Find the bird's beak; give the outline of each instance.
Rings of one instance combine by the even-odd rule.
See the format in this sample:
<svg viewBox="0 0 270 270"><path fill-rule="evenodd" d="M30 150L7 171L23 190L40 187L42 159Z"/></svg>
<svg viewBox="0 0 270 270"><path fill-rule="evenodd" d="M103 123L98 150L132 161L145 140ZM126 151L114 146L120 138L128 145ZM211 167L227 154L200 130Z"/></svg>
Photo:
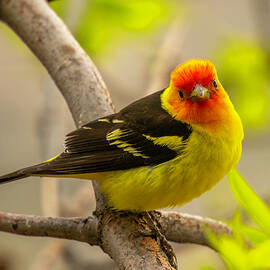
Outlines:
<svg viewBox="0 0 270 270"><path fill-rule="evenodd" d="M208 99L210 96L210 90L209 90L201 85L197 83L195 87L191 93L189 99L191 99L193 101L198 101Z"/></svg>

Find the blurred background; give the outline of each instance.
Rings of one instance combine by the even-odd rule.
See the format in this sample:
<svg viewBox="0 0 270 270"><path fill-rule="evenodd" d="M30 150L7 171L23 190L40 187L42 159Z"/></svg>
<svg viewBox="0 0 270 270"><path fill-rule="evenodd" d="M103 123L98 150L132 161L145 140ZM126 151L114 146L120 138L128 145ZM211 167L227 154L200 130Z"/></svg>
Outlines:
<svg viewBox="0 0 270 270"><path fill-rule="evenodd" d="M110 91L112 99L117 110L131 102L151 92L162 89L168 85L170 72L179 64L191 58L207 58L213 61L216 65L220 80L230 95L243 121L245 132L242 158L238 167L242 174L261 197L267 200L269 196L270 158L270 108L269 104L270 96L270 1L266 0L199 0L125 0L59 0L51 4L98 67ZM0 80L1 84L0 101L0 174L39 162L51 157L62 151L65 134L74 129L72 118L63 98L54 85L43 66L11 30L0 23ZM80 243L43 238L28 238L0 232L0 270L41 269L116 269L112 261L99 248ZM45 179L33 178L1 186L0 191L0 210L17 213L60 216L88 215L95 207L90 184L82 181ZM177 211L220 219L230 219L235 211L236 204L226 178L210 191ZM207 247L187 245L174 245L181 269L189 270L198 269L226 269L222 261L216 253Z"/></svg>

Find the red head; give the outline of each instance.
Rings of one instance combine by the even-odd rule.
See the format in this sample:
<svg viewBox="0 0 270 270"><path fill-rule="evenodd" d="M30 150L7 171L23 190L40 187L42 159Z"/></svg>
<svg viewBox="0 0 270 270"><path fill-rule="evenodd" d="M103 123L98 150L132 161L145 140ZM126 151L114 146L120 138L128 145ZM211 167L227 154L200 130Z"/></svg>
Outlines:
<svg viewBox="0 0 270 270"><path fill-rule="evenodd" d="M197 83L204 87L209 89L215 91L216 89L215 85L214 85L217 78L216 70L214 64L207 60L193 59L179 66L172 72L171 77L171 82L174 87L182 91L184 95L189 95L193 90Z"/></svg>
<svg viewBox="0 0 270 270"><path fill-rule="evenodd" d="M223 88L218 79L215 67L209 60L193 59L177 67L171 74L171 83L169 88L165 90L162 99L163 107L178 120L193 124L204 125L213 124L213 122L217 122L226 117L226 110L225 105L231 104L226 93Z"/></svg>

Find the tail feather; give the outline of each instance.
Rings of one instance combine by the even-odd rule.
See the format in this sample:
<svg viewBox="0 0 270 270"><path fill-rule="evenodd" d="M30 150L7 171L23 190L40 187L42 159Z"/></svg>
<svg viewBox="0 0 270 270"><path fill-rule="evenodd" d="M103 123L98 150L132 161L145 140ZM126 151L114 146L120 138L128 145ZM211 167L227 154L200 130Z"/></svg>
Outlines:
<svg viewBox="0 0 270 270"><path fill-rule="evenodd" d="M0 176L0 184L2 184L18 180L24 178L32 176L38 176L71 177L76 174L78 175L90 172L94 172L99 171L99 166L94 166L90 163L92 162L86 163L87 158L83 157L77 157L76 154L74 158L71 157L65 153L63 153L51 159L39 164L24 168L8 174Z"/></svg>
<svg viewBox="0 0 270 270"><path fill-rule="evenodd" d="M24 178L30 176L23 170L24 169L20 170L1 176L0 177L0 184L4 184L5 183L10 182Z"/></svg>
<svg viewBox="0 0 270 270"><path fill-rule="evenodd" d="M43 169L49 163L44 162L44 163L39 164L21 169L11 173L1 176L0 177L0 184L2 184L14 181L31 176L37 175L40 176L44 174Z"/></svg>

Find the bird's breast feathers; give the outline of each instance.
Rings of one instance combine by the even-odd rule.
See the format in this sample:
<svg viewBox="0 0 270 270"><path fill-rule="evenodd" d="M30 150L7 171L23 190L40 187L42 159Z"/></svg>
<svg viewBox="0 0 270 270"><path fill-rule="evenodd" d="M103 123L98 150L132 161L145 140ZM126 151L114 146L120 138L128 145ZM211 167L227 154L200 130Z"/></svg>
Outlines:
<svg viewBox="0 0 270 270"><path fill-rule="evenodd" d="M105 173L103 176L99 174L97 180L101 180L101 189L108 197L111 205L118 209L126 209L140 211L150 210L167 207L179 206L199 196L203 193L208 190L224 177L232 167L236 165L239 160L241 153L241 141L234 141L212 136L207 133L203 133L194 129L188 140L183 143L180 138L172 138L165 143L176 150L175 142L179 142L179 149L181 149L181 154L170 160L157 165L134 168L127 171L118 171ZM160 137L159 141L163 141Z"/></svg>

